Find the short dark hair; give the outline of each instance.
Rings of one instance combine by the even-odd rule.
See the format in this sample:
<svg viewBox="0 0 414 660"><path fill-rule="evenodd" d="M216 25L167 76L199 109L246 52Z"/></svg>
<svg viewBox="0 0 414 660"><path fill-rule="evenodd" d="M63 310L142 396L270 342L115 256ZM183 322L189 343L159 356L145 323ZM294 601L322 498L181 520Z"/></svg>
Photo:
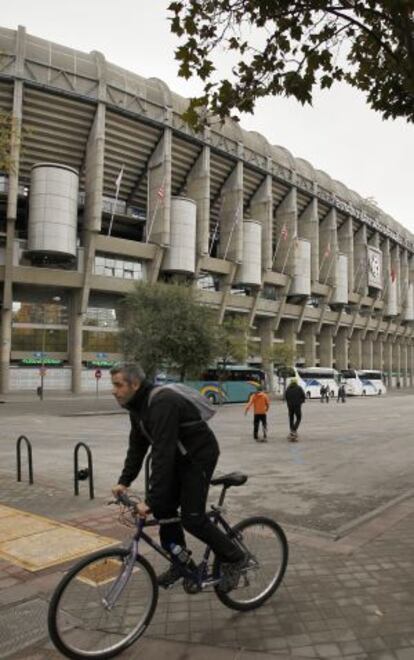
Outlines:
<svg viewBox="0 0 414 660"><path fill-rule="evenodd" d="M145 378L145 373L141 366L137 363L124 362L115 364L110 370L111 376L118 373L121 373L125 380L131 385L133 381L137 380L141 383Z"/></svg>

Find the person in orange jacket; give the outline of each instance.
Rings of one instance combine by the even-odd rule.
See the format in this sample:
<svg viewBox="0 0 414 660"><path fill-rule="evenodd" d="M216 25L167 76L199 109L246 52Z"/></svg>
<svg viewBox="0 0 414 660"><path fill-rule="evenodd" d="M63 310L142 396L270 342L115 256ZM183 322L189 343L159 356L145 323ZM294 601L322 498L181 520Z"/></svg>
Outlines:
<svg viewBox="0 0 414 660"><path fill-rule="evenodd" d="M245 408L245 416L251 407L253 407L254 414L253 423L253 435L255 440L259 442L260 441L258 436L260 423L262 424L263 430L263 438L262 442L267 442L267 412L269 409L270 403L268 395L264 392L262 387L259 387L257 391L253 394L251 396L248 403Z"/></svg>

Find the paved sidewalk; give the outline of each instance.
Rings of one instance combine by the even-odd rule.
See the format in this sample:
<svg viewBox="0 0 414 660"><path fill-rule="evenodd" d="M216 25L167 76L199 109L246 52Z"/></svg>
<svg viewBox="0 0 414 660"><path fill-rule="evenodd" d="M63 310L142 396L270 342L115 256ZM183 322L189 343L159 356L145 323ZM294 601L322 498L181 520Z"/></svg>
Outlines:
<svg viewBox="0 0 414 660"><path fill-rule="evenodd" d="M160 594L159 605L142 646L140 642L121 657L165 660L180 660L186 658L197 660L256 660L267 657L294 660L302 658L319 658L355 660L414 660L414 497L407 497L355 528L336 542L326 535L286 528L291 551L289 567L283 584L271 601L258 610L246 614L228 610L210 593L189 596L179 587ZM0 656L30 660L62 657L51 646L46 637L47 601L54 586L61 576L64 566L56 566L34 574L1 559L0 567ZM3 472L0 483L1 502L122 540L128 538L129 530L119 525L111 509L106 508L104 499L89 501L44 482L33 485L19 484ZM151 555L157 570L160 563Z"/></svg>

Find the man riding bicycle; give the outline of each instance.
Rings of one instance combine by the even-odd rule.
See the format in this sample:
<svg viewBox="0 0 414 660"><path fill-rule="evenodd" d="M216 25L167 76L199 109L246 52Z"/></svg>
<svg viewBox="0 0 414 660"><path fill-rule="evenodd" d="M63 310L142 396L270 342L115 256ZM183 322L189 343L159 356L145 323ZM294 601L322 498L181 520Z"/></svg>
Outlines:
<svg viewBox="0 0 414 660"><path fill-rule="evenodd" d="M112 392L120 405L129 411L131 426L128 449L121 475L117 484L111 489L115 496L123 494L138 475L147 452L151 448L152 465L147 500L136 505L139 515L145 518L150 512L159 520L177 518L177 509L181 508L181 522L164 523L160 525L160 542L169 553L174 546L186 547L183 529L210 546L221 562L222 578L220 588L224 593L236 587L241 571L248 561L243 551L216 526L206 515L206 505L210 481L220 453L215 435L201 416L196 406L179 393L166 388L162 389L149 401L150 394L154 387L146 378L139 364L125 363L113 367L110 372L112 379ZM158 583L166 589L183 575L179 564L175 563L164 573L158 577Z"/></svg>

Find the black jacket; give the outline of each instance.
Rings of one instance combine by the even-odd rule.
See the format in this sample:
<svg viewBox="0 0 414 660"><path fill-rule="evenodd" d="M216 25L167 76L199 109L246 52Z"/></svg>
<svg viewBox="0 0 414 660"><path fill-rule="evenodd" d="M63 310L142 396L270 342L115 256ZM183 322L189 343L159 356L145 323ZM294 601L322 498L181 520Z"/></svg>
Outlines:
<svg viewBox="0 0 414 660"><path fill-rule="evenodd" d="M288 407L298 407L305 402L305 394L301 386L297 384L290 384L287 388L285 393L285 397Z"/></svg>
<svg viewBox="0 0 414 660"><path fill-rule="evenodd" d="M147 502L151 508L164 507L169 496L171 486L174 481L176 472L175 468L177 460L183 460L177 443L179 439L188 452L190 459L195 457L198 463L206 453L218 456L219 452L215 436L206 423L202 421L199 412L195 406L178 393L165 389L156 394L148 406L148 396L154 386L145 380L126 407L130 412L131 429L129 439L129 446L119 483L128 486L138 475L145 456L150 446L152 450L152 467Z"/></svg>

